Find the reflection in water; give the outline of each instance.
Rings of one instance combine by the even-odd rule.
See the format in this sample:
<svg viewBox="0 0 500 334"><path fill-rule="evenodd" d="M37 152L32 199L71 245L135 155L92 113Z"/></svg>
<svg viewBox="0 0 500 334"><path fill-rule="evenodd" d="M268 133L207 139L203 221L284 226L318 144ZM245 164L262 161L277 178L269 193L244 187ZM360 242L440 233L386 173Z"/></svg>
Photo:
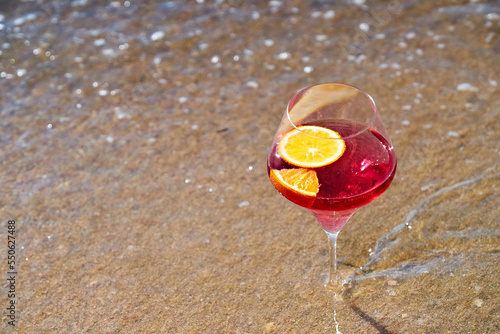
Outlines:
<svg viewBox="0 0 500 334"><path fill-rule="evenodd" d="M342 334L339 330L339 325L340 325L336 318L337 314L336 312L337 306L337 293L335 292L333 299L333 304L334 316L333 321L334 319L336 334Z"/></svg>
<svg viewBox="0 0 500 334"><path fill-rule="evenodd" d="M339 309L344 306L344 304L342 300L341 293L333 292L329 292L329 293L331 297L328 302L331 302L331 307L333 310L333 322L335 326L335 334L342 334L342 333L339 329L340 323L337 319L337 309ZM329 307L330 309L330 305L328 305Z"/></svg>

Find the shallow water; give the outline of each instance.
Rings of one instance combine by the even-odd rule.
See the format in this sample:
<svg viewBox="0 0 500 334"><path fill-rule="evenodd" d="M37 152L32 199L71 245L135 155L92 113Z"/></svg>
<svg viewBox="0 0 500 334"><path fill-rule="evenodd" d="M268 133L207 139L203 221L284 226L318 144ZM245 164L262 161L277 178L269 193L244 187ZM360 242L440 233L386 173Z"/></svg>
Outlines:
<svg viewBox="0 0 500 334"><path fill-rule="evenodd" d="M253 333L330 333L336 329L343 333L494 333L499 331L498 283L500 155L499 94L500 7L496 1L314 1L172 1L160 2L112 1L105 5L90 0L38 1L0 3L0 211L2 219L17 220L18 295L18 328L27 333L129 332L190 333L236 332ZM340 272L350 280L338 302L321 286L328 275L328 248L326 237L311 215L279 196L266 177L266 156L287 102L301 87L324 81L344 82L360 87L374 97L397 152L399 169L392 185L380 199L356 212L339 236ZM6 332L13 330L3 315L1 329ZM10 301L2 292L0 306ZM8 230L0 229L3 239Z"/></svg>

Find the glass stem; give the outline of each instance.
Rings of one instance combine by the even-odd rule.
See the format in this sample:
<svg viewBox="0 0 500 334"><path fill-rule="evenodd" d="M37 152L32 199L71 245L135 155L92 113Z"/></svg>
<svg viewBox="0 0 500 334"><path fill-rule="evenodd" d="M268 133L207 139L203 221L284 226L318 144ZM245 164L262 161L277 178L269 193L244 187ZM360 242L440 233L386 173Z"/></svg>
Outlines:
<svg viewBox="0 0 500 334"><path fill-rule="evenodd" d="M326 232L328 238L329 244L329 281L327 286L336 290L339 283L337 271L337 257L336 253L337 239L339 232Z"/></svg>

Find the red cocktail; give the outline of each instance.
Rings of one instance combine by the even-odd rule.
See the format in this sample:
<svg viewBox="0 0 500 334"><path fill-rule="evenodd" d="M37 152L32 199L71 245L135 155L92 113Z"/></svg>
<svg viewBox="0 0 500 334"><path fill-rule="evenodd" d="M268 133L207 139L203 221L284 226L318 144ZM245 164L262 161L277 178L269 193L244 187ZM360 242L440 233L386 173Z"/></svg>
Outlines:
<svg viewBox="0 0 500 334"><path fill-rule="evenodd" d="M339 231L357 209L373 201L387 189L394 177L397 163L393 147L381 120L372 98L367 94L353 86L329 83L312 86L300 91L292 98L278 130L268 157L268 172L273 185L289 200L310 210L327 234L333 248ZM336 258L332 258L330 285L336 284ZM335 257L334 247L331 255Z"/></svg>

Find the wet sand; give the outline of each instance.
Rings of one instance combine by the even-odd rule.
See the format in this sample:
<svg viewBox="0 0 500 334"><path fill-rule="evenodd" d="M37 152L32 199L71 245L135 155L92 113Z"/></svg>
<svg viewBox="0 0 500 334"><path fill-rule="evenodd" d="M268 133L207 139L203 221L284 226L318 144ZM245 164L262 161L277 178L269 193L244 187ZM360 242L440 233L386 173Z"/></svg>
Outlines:
<svg viewBox="0 0 500 334"><path fill-rule="evenodd" d="M496 1L338 1L177 1L159 2L113 1L105 5L89 0L63 1L3 2L0 6L0 201L2 275L7 278L7 220L15 220L16 298L8 297L9 283L3 284L0 305L5 311L12 299L16 302L16 328L8 324L8 313L2 312L0 332L39 333L336 333L361 333L500 333L499 290L500 190L500 57L500 7ZM328 246L325 234L309 213L284 199L269 182L266 169L267 154L288 101L298 89L319 82L341 82L358 86L373 95L398 155L398 170L392 185L379 199L355 213L338 237L338 252L341 274L350 279L338 301L322 286L327 278Z"/></svg>

